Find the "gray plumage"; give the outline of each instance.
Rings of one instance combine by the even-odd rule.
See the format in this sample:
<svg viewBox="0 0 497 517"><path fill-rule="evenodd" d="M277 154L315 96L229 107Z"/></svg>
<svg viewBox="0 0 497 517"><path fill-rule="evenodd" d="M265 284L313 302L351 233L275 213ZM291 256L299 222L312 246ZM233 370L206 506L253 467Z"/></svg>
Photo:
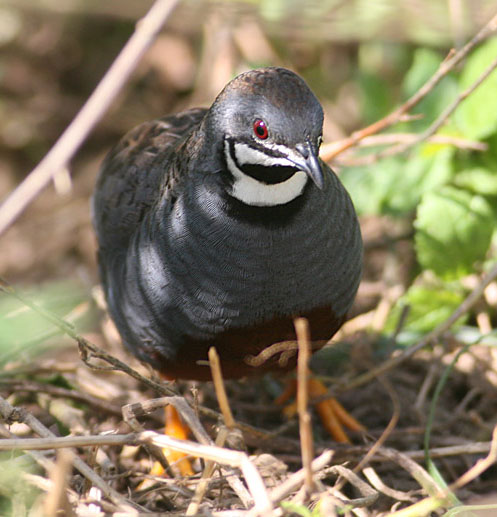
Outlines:
<svg viewBox="0 0 497 517"><path fill-rule="evenodd" d="M316 309L329 308L330 322L312 336L335 332L352 304L361 275L362 245L358 223L350 198L336 176L324 163L319 162L325 183L321 191L313 181L307 181L301 194L289 202L274 206L250 206L230 195L234 180L226 161L228 150L241 143L267 153L269 142L260 142L253 136L252 125L254 118L265 120L274 144L271 159L281 159L283 146L294 148L305 140L316 155L322 128L322 110L316 98L300 78L286 69L271 68L246 73L232 81L219 96L210 110L192 110L144 124L133 130L112 150L103 164L93 199L93 219L99 244L99 264L110 313L127 345L136 355L170 376L204 378L196 370L195 363L210 345L233 330L240 336L235 343L219 341L221 359L225 356L242 363L247 351L255 352L271 344L275 336L269 332L267 343L260 335L260 327L273 320L311 313ZM175 371L176 363L192 360L191 375ZM257 165L258 175L269 171L277 175L284 168ZM256 345L250 331L254 326L259 328Z"/></svg>

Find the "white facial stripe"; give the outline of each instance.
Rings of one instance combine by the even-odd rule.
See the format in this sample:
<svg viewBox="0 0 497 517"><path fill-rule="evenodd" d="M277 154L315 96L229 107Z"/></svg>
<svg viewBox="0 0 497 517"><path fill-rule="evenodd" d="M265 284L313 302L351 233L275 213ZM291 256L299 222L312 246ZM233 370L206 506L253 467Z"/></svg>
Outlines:
<svg viewBox="0 0 497 517"><path fill-rule="evenodd" d="M273 206L287 203L299 196L302 192L308 180L307 174L302 171L297 171L289 178L281 183L273 184L266 184L261 182L242 172L237 166L230 153L229 147L229 143L225 141L225 154L228 167L234 179L230 195L246 204L254 206ZM249 163L257 163L268 166L275 165L292 165L288 161L282 158L274 158L268 157L262 153L253 150L239 144L237 148L235 143L235 151L237 160L242 164ZM254 161L254 157L258 160L265 160L264 162L258 161ZM244 161L250 156L250 161ZM244 149L249 149L248 153Z"/></svg>
<svg viewBox="0 0 497 517"><path fill-rule="evenodd" d="M278 158L269 156L264 153L252 148L245 144L235 143L234 145L236 160L240 165L251 164L257 164L265 166L292 166L293 164L285 158Z"/></svg>
<svg viewBox="0 0 497 517"><path fill-rule="evenodd" d="M285 146L272 143L264 143L263 145L272 150L275 150L283 154L286 157L272 157L262 152L252 148L245 144L239 143L234 143L237 162L242 165L247 164L259 164L267 166L279 165L282 166L295 166L295 162L298 162L302 160L302 156Z"/></svg>

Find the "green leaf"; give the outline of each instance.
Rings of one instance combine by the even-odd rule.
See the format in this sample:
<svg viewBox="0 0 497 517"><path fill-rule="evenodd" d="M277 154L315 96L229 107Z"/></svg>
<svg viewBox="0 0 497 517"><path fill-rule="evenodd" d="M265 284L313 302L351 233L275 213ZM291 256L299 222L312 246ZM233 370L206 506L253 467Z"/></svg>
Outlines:
<svg viewBox="0 0 497 517"><path fill-rule="evenodd" d="M412 96L437 70L442 60L440 55L433 50L424 48L419 48L414 51L412 65L406 74L402 85L402 89L406 97Z"/></svg>
<svg viewBox="0 0 497 517"><path fill-rule="evenodd" d="M306 507L305 506L288 501L281 501L280 506L286 511L294 513L302 517L312 517L312 512Z"/></svg>
<svg viewBox="0 0 497 517"><path fill-rule="evenodd" d="M48 341L53 337L60 334L60 330L40 314L29 308L12 296L5 294L0 294L0 366L11 360L30 360L33 356L43 352L46 346L54 347L55 343ZM86 294L82 288L74 284L64 283L51 283L23 294L30 300L34 302L39 306L60 316L64 316L84 300Z"/></svg>
<svg viewBox="0 0 497 517"><path fill-rule="evenodd" d="M461 189L445 186L437 192L426 192L419 206L415 223L415 244L418 260L424 269L432 270L442 278L448 279L458 278L471 272L476 261L483 261L490 244L495 224L493 211L487 200L483 197Z"/></svg>
<svg viewBox="0 0 497 517"><path fill-rule="evenodd" d="M465 298L461 291L442 284L443 285L432 285L426 286L412 285L404 295L399 300L390 313L385 326L385 331L390 333L396 328L401 314L405 306L409 306L409 311L403 327L403 335L399 341L403 344L416 340L418 336L426 333L432 330L438 325L449 317ZM458 324L462 324L465 319L461 319Z"/></svg>
<svg viewBox="0 0 497 517"><path fill-rule="evenodd" d="M345 186L350 193L359 214L387 214L399 216L410 212L414 210L425 192L444 184L451 180L453 173L453 161L454 149L446 146L423 144L414 150L409 160L399 157L388 158L379 162L373 166L344 169L340 177Z"/></svg>
<svg viewBox="0 0 497 517"><path fill-rule="evenodd" d="M388 204L390 212L396 214L414 210L424 193L446 183L452 178L453 172L452 158L454 154L454 149L450 147L428 144L424 144L415 150L411 158L404 163L402 168L398 169L389 197Z"/></svg>
<svg viewBox="0 0 497 517"><path fill-rule="evenodd" d="M486 80L466 99L462 102L454 115L456 122L466 137L473 139L482 139L497 131L497 71L494 70ZM474 83L497 56L497 38L490 39L478 48L470 57L460 76L460 90L464 90Z"/></svg>
<svg viewBox="0 0 497 517"><path fill-rule="evenodd" d="M386 115L392 109L392 104L390 94L390 90L385 79L378 75L367 71L359 71L357 83L359 87L359 99L361 107L360 110L365 123L370 124Z"/></svg>
<svg viewBox="0 0 497 517"><path fill-rule="evenodd" d="M29 511L42 491L26 481L25 473L33 474L40 473L33 459L26 455L21 455L16 451L0 452L0 515L4 516L13 515L31 515L34 513ZM13 510L15 499L23 502L24 510L18 511L20 504L17 504L17 511Z"/></svg>
<svg viewBox="0 0 497 517"><path fill-rule="evenodd" d="M385 212L385 206L388 202L390 194L397 171L403 167L396 158L390 158L368 167L355 167L345 168L340 175L341 180L350 194L356 209L360 215L371 214L381 214Z"/></svg>
<svg viewBox="0 0 497 517"><path fill-rule="evenodd" d="M452 76L448 74L432 92L413 108L412 113L420 113L424 117L420 120L409 122L410 129L416 132L421 131L434 121L442 111L452 100L456 98L458 89L457 80ZM442 61L442 56L433 50L424 48L420 48L415 50L411 67L405 76L402 87L405 98L409 98L423 86L434 74Z"/></svg>
<svg viewBox="0 0 497 517"><path fill-rule="evenodd" d="M479 167L467 169L457 173L454 181L457 186L465 188L479 194L486 195L497 195L497 171L490 170Z"/></svg>

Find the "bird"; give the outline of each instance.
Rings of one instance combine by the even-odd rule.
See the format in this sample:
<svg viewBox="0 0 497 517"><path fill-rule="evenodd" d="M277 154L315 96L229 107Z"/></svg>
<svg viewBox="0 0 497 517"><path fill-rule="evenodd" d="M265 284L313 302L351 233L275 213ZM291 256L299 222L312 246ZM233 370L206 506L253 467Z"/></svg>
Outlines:
<svg viewBox="0 0 497 517"><path fill-rule="evenodd" d="M256 367L250 360L275 343L295 339L293 320L297 315L308 319L313 340L329 340L344 322L355 297L362 274L363 247L359 223L351 198L335 173L318 157L323 133L323 106L301 76L283 67L267 67L247 71L230 80L209 108L195 108L143 123L127 133L103 160L92 199L92 218L98 242L98 260L100 276L109 311L125 346L139 359L151 365L166 379L210 380L207 351L214 345L218 353L224 378L238 378L291 368L295 359L283 366L278 352Z"/></svg>

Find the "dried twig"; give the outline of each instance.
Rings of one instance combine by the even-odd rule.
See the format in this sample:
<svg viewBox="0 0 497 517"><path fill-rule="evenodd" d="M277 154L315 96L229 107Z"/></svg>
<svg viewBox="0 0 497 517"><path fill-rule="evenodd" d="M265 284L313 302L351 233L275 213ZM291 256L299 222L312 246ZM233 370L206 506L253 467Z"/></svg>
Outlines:
<svg viewBox="0 0 497 517"><path fill-rule="evenodd" d="M414 133L387 133L385 134L373 135L366 137L357 144L358 147L371 147L401 144L405 145L406 149L417 144L419 135ZM424 139L424 141L435 144L444 145L449 145L464 150L469 150L481 152L488 150L488 143L482 142L474 141L443 134L435 134ZM378 161L381 157L381 152L362 155L358 155L350 152L342 154L334 160L334 164L340 167L349 167L370 165ZM323 152L326 153L327 146L333 149L334 143L323 145Z"/></svg>
<svg viewBox="0 0 497 517"><path fill-rule="evenodd" d="M41 382L25 379L20 380L12 379L0 379L0 386L5 388L7 387L12 390L17 392L46 393L54 397L58 397L70 399L86 404L106 413L109 413L117 416L121 416L121 407L109 400L99 398L87 393L73 389L64 388Z"/></svg>
<svg viewBox="0 0 497 517"><path fill-rule="evenodd" d="M213 460L207 460L199 482L195 491L195 493L188 507L185 516L197 515L201 503L207 491L210 479L214 471L216 464ZM219 447L223 447L225 443L228 433L228 428L222 426L216 438L215 445Z"/></svg>
<svg viewBox="0 0 497 517"><path fill-rule="evenodd" d="M376 472L372 467L367 467L362 470L364 475L368 480L373 487L380 492L396 500L401 501L407 501L411 502L414 500L413 496L408 493L393 489L386 485L380 478Z"/></svg>
<svg viewBox="0 0 497 517"><path fill-rule="evenodd" d="M280 367L285 367L289 359L297 353L298 349L298 345L297 341L282 341L273 344L265 348L257 355L248 355L244 357L244 362L250 366L254 367L258 367L262 365L275 355L282 354L278 361ZM314 351L320 349L330 341L328 340L319 340L311 343L312 349Z"/></svg>
<svg viewBox="0 0 497 517"><path fill-rule="evenodd" d="M177 396L175 397L165 397L158 399L152 399L142 403L131 404L123 407L123 413L125 420L131 424L136 432L143 432L143 427L137 422L136 417L144 415L167 404L173 405L193 433L196 439L203 445L213 445L212 441L195 413L186 401L184 397ZM215 462L207 460L201 479L187 513L196 511L208 486L208 482L215 466ZM228 483L245 506L248 507L252 502L252 498L241 481L224 467L221 470L222 474L226 476ZM219 447L223 446L227 435L225 427L220 430L215 444ZM159 461L162 465L162 453L159 455L153 454ZM152 453L154 448L148 445Z"/></svg>
<svg viewBox="0 0 497 517"><path fill-rule="evenodd" d="M208 353L210 367L213 381L217 398L226 427L221 427L216 438L215 444L220 447L224 446L226 440L228 435L228 430L234 428L235 422L230 408L222 374L219 357L215 348L211 347ZM214 471L216 465L214 461L207 460L201 478L194 495L187 509L186 514L188 516L197 514L202 500L208 488L209 481Z"/></svg>
<svg viewBox="0 0 497 517"><path fill-rule="evenodd" d="M157 399L151 399L144 402L139 402L126 405L122 407L122 414L124 419L136 433L144 432L145 428L138 422L138 418L149 414L157 409L170 405L174 407L181 416L183 420L199 442L205 445L211 445L212 441L206 432L195 413L191 408L183 397L179 396L173 397L164 397ZM144 445L148 452L158 461L165 472L173 473L171 472L172 463L182 461L181 459L170 457L159 448L147 445ZM188 475L187 471L183 471L183 475Z"/></svg>
<svg viewBox="0 0 497 517"><path fill-rule="evenodd" d="M62 514L68 517L72 517L74 515L68 499L67 493L69 473L73 462L74 456L68 449L61 449L57 455L57 462L51 476L52 486L45 500L45 515L53 515Z"/></svg>
<svg viewBox="0 0 497 517"><path fill-rule="evenodd" d="M0 440L0 450L11 450L16 449L29 450L34 449L38 450L101 445L128 445L151 444L163 448L171 449L233 467L237 467L241 469L253 498L255 502L254 511L259 512L269 511L272 507L268 494L258 471L244 452L230 450L215 446L199 444L186 440L180 440L151 431L146 431L139 433L132 433L125 435L79 436L57 437L53 436L37 439L12 439ZM107 496L110 487L106 487L103 491ZM3 412L2 399L0 399L0 411ZM74 465L79 469L76 463L79 458L74 458ZM92 478L93 484L97 485Z"/></svg>
<svg viewBox="0 0 497 517"><path fill-rule="evenodd" d="M253 498L254 502L254 511L263 513L271 511L272 505L262 479L259 473L249 458L246 453L213 446L207 446L198 444L185 440L178 440L164 435L160 435L150 431L139 434L139 441L147 441L161 447L167 447L172 449L226 465L240 468L244 474L245 480Z"/></svg>
<svg viewBox="0 0 497 517"><path fill-rule="evenodd" d="M452 103L448 105L432 124L424 131L418 135L412 141L404 143L400 143L377 153L362 158L362 165L369 164L379 159L401 153L414 146L426 140L436 133L460 104L466 98L483 83L486 78L497 68L497 59L495 59L480 76L474 83L456 97Z"/></svg>
<svg viewBox="0 0 497 517"><path fill-rule="evenodd" d="M491 446L491 442L468 442L461 445L457 445L442 447L435 447L428 450L431 458L441 458L468 455L483 454L487 454ZM335 451L335 459L338 462L357 457L361 457L370 450L370 446L356 446L352 447L348 446L346 450L337 448ZM375 456L369 460L374 463L389 461L392 459L390 453L391 449L381 448ZM410 450L400 453L406 458L417 461L422 461L425 457L425 450ZM384 452L386 449L390 452L385 455Z"/></svg>
<svg viewBox="0 0 497 517"><path fill-rule="evenodd" d="M83 107L42 161L10 195L0 208L0 234L4 232L60 171L65 168L90 132L102 117L129 77L145 52L159 32L178 1L176 0L157 0L147 13L137 24L135 31L114 62Z"/></svg>
<svg viewBox="0 0 497 517"><path fill-rule="evenodd" d="M372 135L361 140L358 144L359 147L365 147L400 144L411 145L417 139L419 135L415 133L388 133L386 134ZM434 134L425 139L431 143L445 145L451 145L463 149L478 151L484 151L488 150L488 144L484 142L475 141L444 134Z"/></svg>
<svg viewBox="0 0 497 517"><path fill-rule="evenodd" d="M302 463L305 474L305 486L306 495L310 496L313 490L314 486L311 464L314 454L313 437L311 423L311 417L308 408L308 381L309 369L308 365L310 357L310 333L308 320L304 318L295 318L294 323L299 348L297 376L297 406L299 417L300 441L301 445Z"/></svg>
<svg viewBox="0 0 497 517"><path fill-rule="evenodd" d="M225 425L230 429L235 428L235 421L231 410L226 392L220 364L219 357L215 348L211 347L208 352L209 362L216 395L224 420Z"/></svg>
<svg viewBox="0 0 497 517"><path fill-rule="evenodd" d="M392 513L390 517L422 517L430 514L437 509L448 504L451 492L464 486L480 475L490 467L497 462L497 425L494 429L492 442L489 453L486 458L480 460L464 474L460 477L445 490L439 489L437 494L426 498L421 501L399 511Z"/></svg>
<svg viewBox="0 0 497 517"><path fill-rule="evenodd" d="M438 485L424 468L417 463L410 457L407 454L388 448L383 447L379 449L378 454L396 463L406 471L426 490L428 494L433 494L438 495L442 493L442 491Z"/></svg>
<svg viewBox="0 0 497 517"><path fill-rule="evenodd" d="M497 462L497 426L495 426L492 435L491 446L487 456L484 459L478 460L476 464L469 470L460 477L451 485L451 489L458 489L464 486L479 476L490 467Z"/></svg>
<svg viewBox="0 0 497 517"><path fill-rule="evenodd" d="M396 393L391 384L386 377L383 376L378 378L389 395L392 402L393 409L392 416L387 426L374 444L354 469L354 473L361 471L364 466L368 464L371 459L385 442L396 426L400 415L400 402Z"/></svg>
<svg viewBox="0 0 497 517"><path fill-rule="evenodd" d="M497 14L462 48L457 51L451 51L447 57L441 64L433 76L412 96L403 104L387 116L367 127L353 133L350 137L326 146L325 152L322 152L320 156L325 161L329 161L347 149L355 145L361 140L368 136L375 134L395 124L428 94L432 91L437 84L467 56L469 52L497 29Z"/></svg>
<svg viewBox="0 0 497 517"><path fill-rule="evenodd" d="M270 492L270 497L273 503L276 504L283 500L286 497L299 488L305 481L307 474L306 469L303 468L289 476L286 480ZM318 457L312 461L310 467L313 474L320 472L326 465L328 465L333 457L333 452L329 450L326 450Z"/></svg>
<svg viewBox="0 0 497 517"><path fill-rule="evenodd" d="M353 471L341 465L335 465L327 469L328 472L344 478L356 488L358 489L363 497L361 499L347 500L343 501L344 503L353 505L357 507L362 506L368 506L375 502L379 496L378 492L365 482ZM342 499L343 495L339 492L339 488L333 486L332 492L337 492Z"/></svg>
<svg viewBox="0 0 497 517"><path fill-rule="evenodd" d="M147 415L152 412L169 404L173 405L186 424L192 431L197 441L205 445L211 445L212 441L195 413L186 401L184 397L178 396L172 397L164 397L156 399L151 399L144 402L135 403L126 405L122 409L125 421Z"/></svg>
<svg viewBox="0 0 497 517"><path fill-rule="evenodd" d="M112 488L79 457L75 457L73 463L75 468L95 486L99 488L108 498L121 508L128 511L141 510L140 506L126 499L120 494ZM37 434L46 438L52 439L56 439L55 435L38 420L26 410L22 408L16 408L10 405L4 398L0 396L0 412L6 421L18 421L26 424ZM4 444L6 440L0 440L0 444Z"/></svg>

